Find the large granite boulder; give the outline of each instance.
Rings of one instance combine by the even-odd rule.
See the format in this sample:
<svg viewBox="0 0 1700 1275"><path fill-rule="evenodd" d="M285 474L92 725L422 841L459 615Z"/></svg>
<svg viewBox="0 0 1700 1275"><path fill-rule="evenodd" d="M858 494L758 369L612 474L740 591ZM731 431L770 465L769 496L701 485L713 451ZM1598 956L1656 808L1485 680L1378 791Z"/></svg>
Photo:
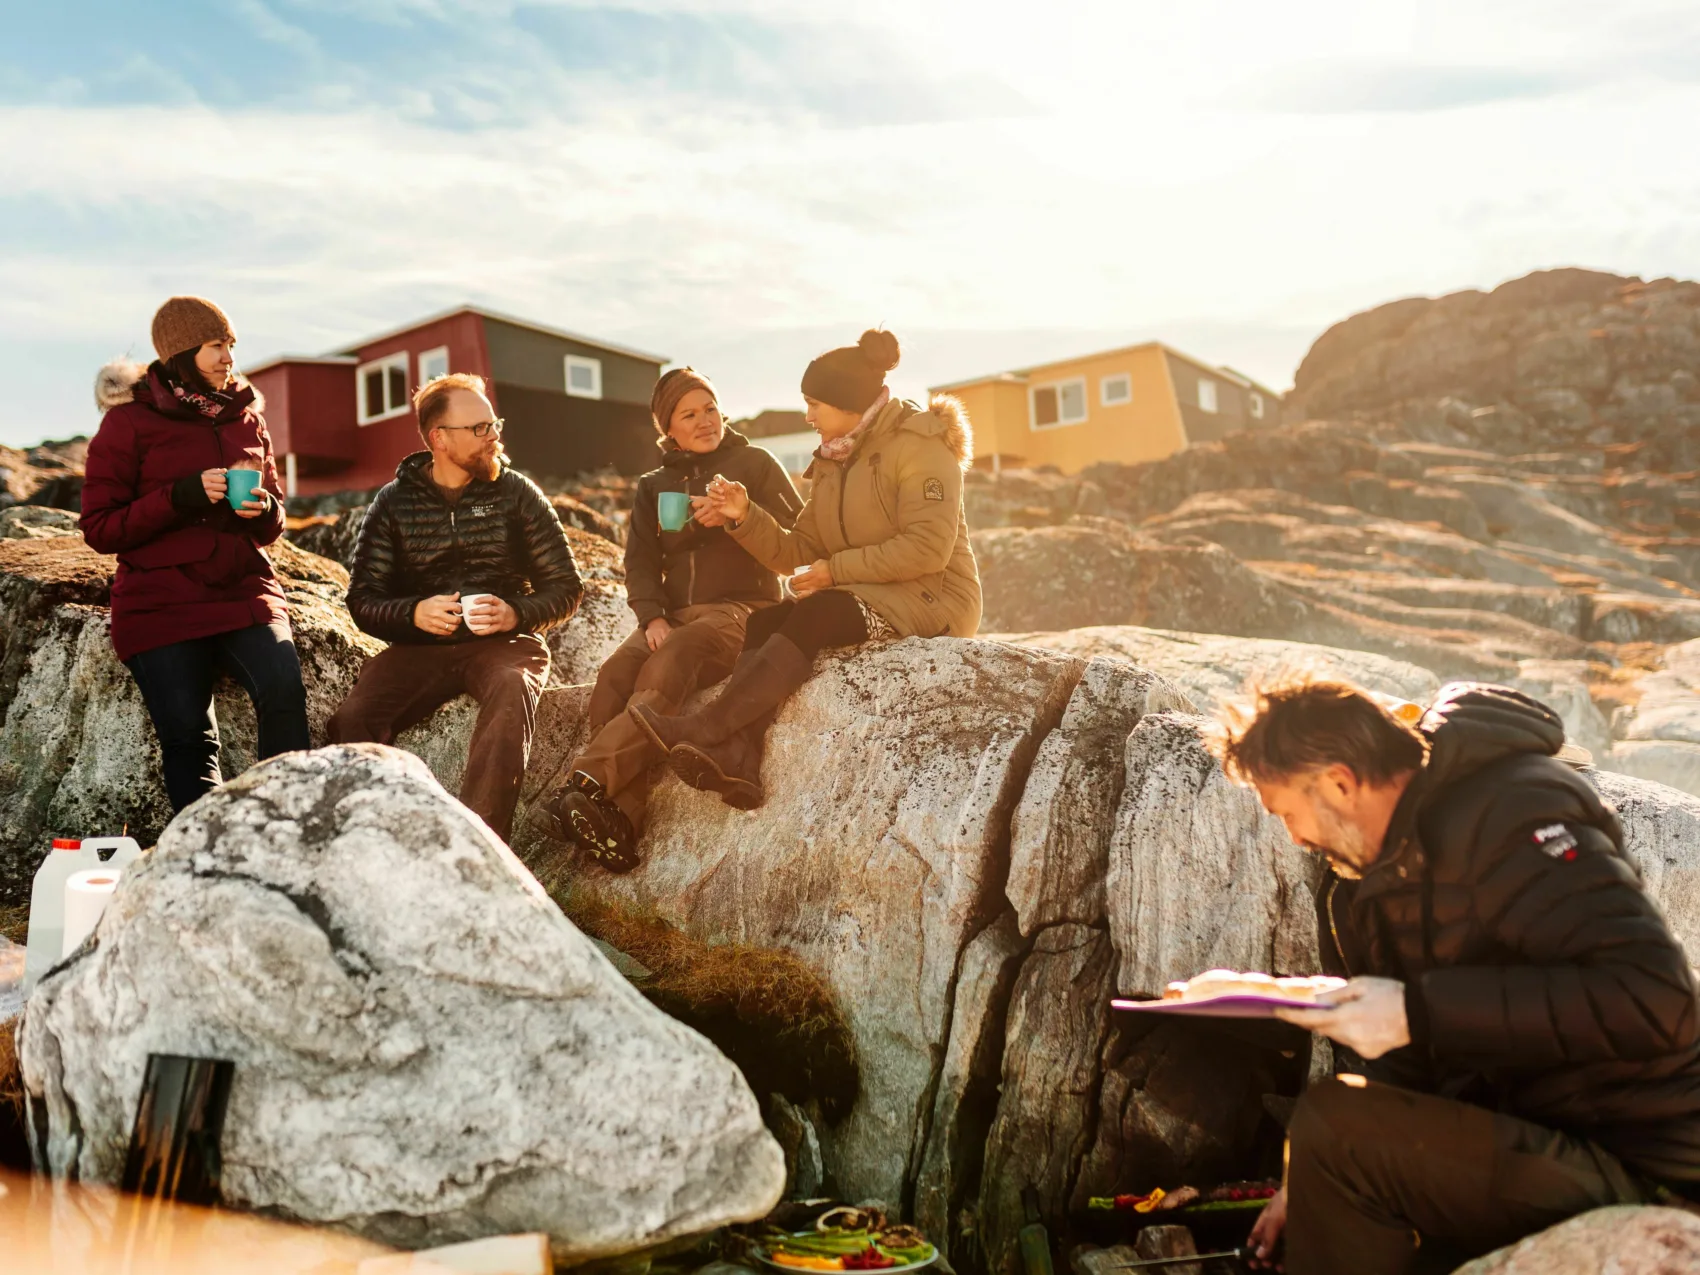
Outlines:
<svg viewBox="0 0 1700 1275"><path fill-rule="evenodd" d="M1200 711L1211 712L1224 698L1238 697L1253 679L1307 673L1345 679L1382 693L1422 703L1434 698L1442 680L1429 669L1369 652L1329 647L1306 642L1232 637L1122 625L1003 635L1005 640L1087 658L1102 657L1124 661L1158 675L1184 693Z"/></svg>
<svg viewBox="0 0 1700 1275"><path fill-rule="evenodd" d="M1620 1206L1590 1211L1460 1267L1454 1275L1684 1275L1700 1268L1700 1217L1677 1209Z"/></svg>
<svg viewBox="0 0 1700 1275"><path fill-rule="evenodd" d="M945 1163L928 1145L958 1139L957 1129L932 1125L945 1058L975 1053L982 1023L970 1023L961 995L964 950L1004 913L1009 825L1039 743L1058 725L1084 666L1078 659L985 641L913 640L822 658L814 678L784 706L769 734L764 776L769 798L759 812L739 812L666 776L653 793L642 867L624 878L589 872L577 888L659 917L698 938L780 947L801 956L826 979L848 1019L858 1050L862 1090L848 1113L819 1134L825 1170L849 1198L877 1197L899 1207L911 1190L952 1191L917 1179L920 1165ZM1003 957L986 953L979 977L997 984ZM977 1014L1002 1017L990 993L979 996Z"/></svg>
<svg viewBox="0 0 1700 1275"><path fill-rule="evenodd" d="M273 759L225 785L174 820L151 855L127 876L92 941L43 980L28 1004L20 1047L40 1163L56 1174L110 1184L120 1176L147 1055L166 1052L230 1058L237 1064L223 1141L223 1193L229 1204L343 1229L408 1248L519 1230L548 1230L558 1258L577 1260L622 1253L767 1212L783 1186L783 1160L740 1073L703 1038L651 1007L561 914L510 851L438 785L421 762L397 750L351 745Z"/></svg>

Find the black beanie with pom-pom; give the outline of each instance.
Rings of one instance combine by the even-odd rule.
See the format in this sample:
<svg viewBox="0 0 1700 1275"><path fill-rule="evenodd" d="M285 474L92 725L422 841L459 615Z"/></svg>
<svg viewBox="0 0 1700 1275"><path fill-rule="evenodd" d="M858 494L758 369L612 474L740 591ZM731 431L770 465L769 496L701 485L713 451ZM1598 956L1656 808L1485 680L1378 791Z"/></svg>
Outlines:
<svg viewBox="0 0 1700 1275"><path fill-rule="evenodd" d="M819 356L809 364L802 378L801 389L805 396L845 411L864 413L879 396L887 373L899 366L900 346L895 335L880 329L871 329L863 333L857 345L833 349Z"/></svg>

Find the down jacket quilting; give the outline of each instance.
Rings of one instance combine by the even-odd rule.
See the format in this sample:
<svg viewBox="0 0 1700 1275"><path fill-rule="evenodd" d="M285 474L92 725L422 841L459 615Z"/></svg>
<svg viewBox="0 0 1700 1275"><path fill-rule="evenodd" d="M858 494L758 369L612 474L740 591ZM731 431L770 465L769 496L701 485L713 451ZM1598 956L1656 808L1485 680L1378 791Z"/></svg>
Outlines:
<svg viewBox="0 0 1700 1275"><path fill-rule="evenodd" d="M1359 882L1330 879L1318 897L1324 967L1335 973L1380 975L1405 981L1413 1044L1367 1066L1378 1079L1470 1101L1597 1142L1644 1176L1670 1184L1700 1184L1700 1005L1687 958L1623 852L1623 832L1615 813L1582 774L1552 756L1563 743L1563 723L1550 709L1510 689L1460 684L1447 687L1422 721L1431 754L1396 810L1382 857Z"/></svg>
<svg viewBox="0 0 1700 1275"><path fill-rule="evenodd" d="M100 370L95 398L105 414L88 451L79 525L90 549L119 558L111 593L111 637L120 660L150 649L286 619L284 592L262 547L276 541L284 529L283 495L257 391L239 381L225 410L214 420L177 401L159 364L148 367L120 359ZM272 500L258 517L242 518L223 501L185 513L172 504L172 487L180 478L237 465L256 468Z"/></svg>
<svg viewBox="0 0 1700 1275"><path fill-rule="evenodd" d="M583 592L575 560L555 509L534 482L510 468L505 457L496 480L474 479L451 504L430 479L431 453L418 451L400 462L395 480L382 488L367 510L357 541L347 608L361 630L392 643L455 643L475 637L463 624L447 638L427 634L413 625L413 610L426 596L488 591L514 607L520 632L540 632L573 616Z"/></svg>

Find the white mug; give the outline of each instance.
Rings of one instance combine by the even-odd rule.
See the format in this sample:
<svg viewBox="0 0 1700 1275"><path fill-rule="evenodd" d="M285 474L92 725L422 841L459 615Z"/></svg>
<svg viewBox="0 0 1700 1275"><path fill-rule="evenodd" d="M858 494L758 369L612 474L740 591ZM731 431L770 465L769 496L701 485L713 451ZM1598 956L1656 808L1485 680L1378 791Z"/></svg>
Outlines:
<svg viewBox="0 0 1700 1275"><path fill-rule="evenodd" d="M473 625L470 618L470 611L475 604L492 598L494 595L487 593L463 593L460 600L462 609L462 618L467 628L475 634L482 634L483 630Z"/></svg>

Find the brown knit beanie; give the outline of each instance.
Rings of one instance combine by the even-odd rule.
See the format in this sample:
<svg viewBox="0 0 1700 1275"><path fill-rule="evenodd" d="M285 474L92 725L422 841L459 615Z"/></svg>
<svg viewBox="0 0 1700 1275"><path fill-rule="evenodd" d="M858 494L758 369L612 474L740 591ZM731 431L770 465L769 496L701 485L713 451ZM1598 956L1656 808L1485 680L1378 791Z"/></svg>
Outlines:
<svg viewBox="0 0 1700 1275"><path fill-rule="evenodd" d="M687 366L673 369L662 376L653 390L651 405L654 425L664 445L667 438L672 415L682 398L697 388L706 390L718 405L718 394L712 382L694 369Z"/></svg>
<svg viewBox="0 0 1700 1275"><path fill-rule="evenodd" d="M234 341L236 337L233 328L224 312L211 301L195 296L174 296L161 306L154 317L151 332L153 345L159 358L164 362L183 352L197 349L207 342L221 340Z"/></svg>
<svg viewBox="0 0 1700 1275"><path fill-rule="evenodd" d="M863 333L857 345L833 349L819 356L807 366L800 387L805 396L843 410L863 413L871 406L884 386L886 374L898 366L900 359L900 345L895 335L880 329L872 329Z"/></svg>

